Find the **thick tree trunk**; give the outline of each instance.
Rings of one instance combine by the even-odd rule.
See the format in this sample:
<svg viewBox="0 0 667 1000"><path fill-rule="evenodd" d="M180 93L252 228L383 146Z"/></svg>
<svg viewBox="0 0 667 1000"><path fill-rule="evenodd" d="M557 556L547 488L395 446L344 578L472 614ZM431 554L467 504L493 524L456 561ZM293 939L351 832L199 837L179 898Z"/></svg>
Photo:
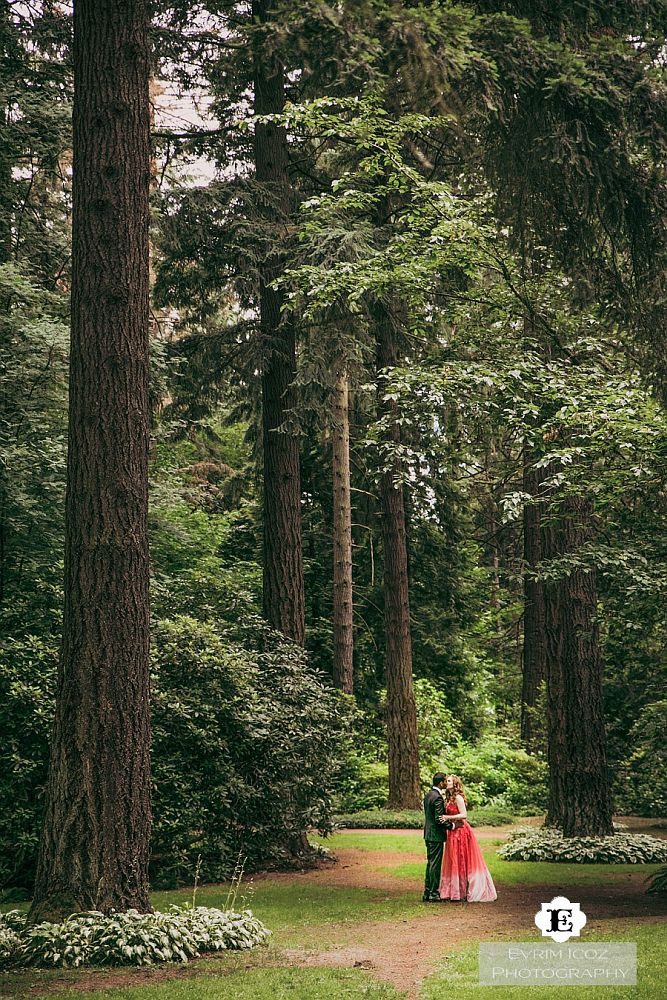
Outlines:
<svg viewBox="0 0 667 1000"><path fill-rule="evenodd" d="M383 529L385 658L385 669L387 693L387 726L389 769L389 806L393 808L417 808L421 799L416 708L413 684L408 572L404 499L399 459L394 459L391 468L381 476L380 495ZM398 354L392 322L386 309L380 305L376 308L377 362L379 370L396 365ZM398 418L396 402L379 402L379 410ZM392 443L400 444L400 424L394 418L390 431Z"/></svg>
<svg viewBox="0 0 667 1000"><path fill-rule="evenodd" d="M263 210L268 222L275 226L275 248L260 265L260 321L262 352L264 541L263 554L263 603L266 619L278 630L301 645L304 641L305 602L301 526L300 450L299 437L280 430L293 403L292 385L296 370L295 332L291 321L280 316L285 297L281 291L269 286L282 271L283 261L279 251L281 223L286 224L290 214L290 188L286 131L273 124L256 124L254 139L255 174L257 182L264 187ZM284 69L278 57L264 42L263 35L256 34L254 48L254 108L257 115L279 114L284 108ZM258 25L270 24L271 8L267 0L255 0L252 6L254 22Z"/></svg>
<svg viewBox="0 0 667 1000"><path fill-rule="evenodd" d="M63 638L44 822L31 920L58 919L76 910L149 910L148 860L151 823L149 695L149 569L147 520L148 396L148 201L150 164L148 18L143 0L76 0L74 13L73 270Z"/></svg>
<svg viewBox="0 0 667 1000"><path fill-rule="evenodd" d="M537 567L542 557L541 524L543 505L537 502L525 505L523 516L523 551L525 570L523 581L524 604L523 625L523 645L521 721L521 739L525 748L530 751L535 750L534 711L540 686L546 675L546 659L544 603L544 585L542 581L533 579L530 572ZM538 497L546 475L545 470L535 468L529 453L524 448L523 491L533 497Z"/></svg>
<svg viewBox="0 0 667 1000"><path fill-rule="evenodd" d="M343 372L337 382L334 410L333 450L333 677L335 686L349 695L353 693L353 588L352 565L352 531L349 440L349 395L347 374Z"/></svg>
<svg viewBox="0 0 667 1000"><path fill-rule="evenodd" d="M10 259L12 248L12 224L14 208L13 171L17 151L11 135L11 100L8 96L15 88L14 80L20 66L17 49L16 29L11 20L11 10L8 0L0 0L0 84L3 101L0 107L0 264L6 263Z"/></svg>
<svg viewBox="0 0 667 1000"><path fill-rule="evenodd" d="M546 824L561 828L566 836L601 836L613 833L611 793L607 763L602 691L602 667L596 622L597 600L595 573L573 568L566 577L546 581L544 589L548 696L548 754L550 778L549 803ZM550 504L548 514L543 519L543 554L545 559L554 559L576 553L591 536L591 505L585 498L574 497Z"/></svg>

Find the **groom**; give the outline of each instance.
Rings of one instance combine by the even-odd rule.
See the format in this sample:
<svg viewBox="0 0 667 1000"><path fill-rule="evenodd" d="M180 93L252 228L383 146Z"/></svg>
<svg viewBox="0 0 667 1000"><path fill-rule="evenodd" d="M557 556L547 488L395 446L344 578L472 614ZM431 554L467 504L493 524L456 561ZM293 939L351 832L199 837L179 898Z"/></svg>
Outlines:
<svg viewBox="0 0 667 1000"><path fill-rule="evenodd" d="M439 772L433 776L431 789L424 798L424 811L425 815L424 834L427 856L424 893L422 898L424 902L440 902L439 888L444 847L447 835L447 829L452 829L452 823L446 820L444 798L440 791L446 787L446 774Z"/></svg>

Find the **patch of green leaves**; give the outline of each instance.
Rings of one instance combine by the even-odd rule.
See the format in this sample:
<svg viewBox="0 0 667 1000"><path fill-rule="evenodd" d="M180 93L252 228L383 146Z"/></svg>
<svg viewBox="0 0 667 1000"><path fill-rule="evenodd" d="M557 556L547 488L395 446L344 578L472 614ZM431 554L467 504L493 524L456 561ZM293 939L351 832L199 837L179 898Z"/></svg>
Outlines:
<svg viewBox="0 0 667 1000"><path fill-rule="evenodd" d="M266 941L270 932L249 910L239 913L204 907L173 906L166 912L155 911L144 915L134 910L108 915L97 912L74 914L61 923L44 922L33 926L26 926L26 914L14 910L0 916L0 966L32 966L48 968L74 968L84 965L151 965L161 962L186 962L203 952L251 948Z"/></svg>
<svg viewBox="0 0 667 1000"><path fill-rule="evenodd" d="M612 836L595 838L591 837L579 837L565 838L558 830L541 828L536 830L518 830L511 835L509 842L498 849L498 854L505 860L567 863L634 864L649 864L667 861L667 841L641 834L630 834L618 833Z"/></svg>

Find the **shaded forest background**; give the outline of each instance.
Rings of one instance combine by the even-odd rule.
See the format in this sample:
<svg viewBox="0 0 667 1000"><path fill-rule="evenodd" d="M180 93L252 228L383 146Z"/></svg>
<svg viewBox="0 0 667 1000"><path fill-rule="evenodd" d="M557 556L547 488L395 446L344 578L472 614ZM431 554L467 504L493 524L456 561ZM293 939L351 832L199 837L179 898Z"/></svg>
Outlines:
<svg viewBox="0 0 667 1000"><path fill-rule="evenodd" d="M313 1L298 6L240 5L154 5L154 77L202 101L202 125L156 126L152 184L152 415L150 503L153 743L153 880L163 886L191 879L199 855L206 880L228 876L242 851L252 868L293 852L305 827L330 828L334 813L383 806L391 799L387 758L401 734L388 684L388 620L396 625L398 668L412 660L421 782L440 766L463 775L472 804L529 816L547 808L549 748L545 680L557 587L567 580L596 581L594 630L603 668L607 769L617 813L667 813L665 663L664 164L667 97L661 66L665 30L663 5L590 4L582 20L573 4L363 4L333 9ZM18 9L0 3L0 635L0 886L30 889L34 876L61 629L71 228L71 27L67 10L56 3ZM346 525L336 518L336 457L348 435L353 620L345 624L334 602L334 553ZM405 527L408 604L392 567L390 516ZM267 458L300 467L296 508L279 475L267 501ZM270 547L291 534L303 568ZM564 547L557 526L576 522L582 531ZM266 317L273 315L280 346L267 342ZM407 768L405 802L414 804L414 777Z"/></svg>

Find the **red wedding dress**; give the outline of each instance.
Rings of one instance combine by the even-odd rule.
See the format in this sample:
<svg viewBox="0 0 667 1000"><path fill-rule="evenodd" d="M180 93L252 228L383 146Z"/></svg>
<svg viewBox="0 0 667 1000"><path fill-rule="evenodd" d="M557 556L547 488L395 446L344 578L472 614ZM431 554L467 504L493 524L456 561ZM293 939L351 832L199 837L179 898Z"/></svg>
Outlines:
<svg viewBox="0 0 667 1000"><path fill-rule="evenodd" d="M471 902L486 902L495 900L497 896L494 884L470 824L465 819L456 821L457 827L447 833L440 887L440 899L465 900ZM459 809L455 802L446 803L445 813L452 815L458 814Z"/></svg>

